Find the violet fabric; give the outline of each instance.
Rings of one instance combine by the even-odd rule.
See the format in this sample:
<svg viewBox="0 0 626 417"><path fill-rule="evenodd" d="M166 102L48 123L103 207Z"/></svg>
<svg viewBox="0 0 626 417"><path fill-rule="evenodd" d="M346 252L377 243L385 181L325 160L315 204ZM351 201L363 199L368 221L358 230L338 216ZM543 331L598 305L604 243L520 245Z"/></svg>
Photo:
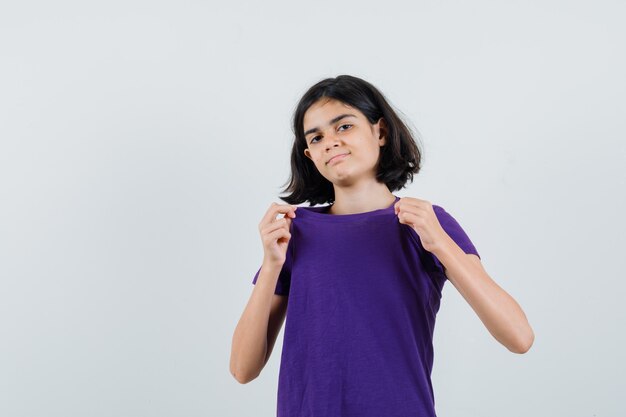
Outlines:
<svg viewBox="0 0 626 417"><path fill-rule="evenodd" d="M315 207L299 206L290 228L291 236L284 264L278 279L275 292L289 297L285 325L277 395L277 417L435 417L435 401L431 379L433 360L432 337L443 286L446 280L442 265L433 254L423 249L417 234L410 226L400 223L392 205L386 208L363 213L340 215L327 214L329 206ZM456 220L440 206L433 204L433 209L442 227L465 252L479 255L472 242ZM256 285L260 267L252 281Z"/></svg>

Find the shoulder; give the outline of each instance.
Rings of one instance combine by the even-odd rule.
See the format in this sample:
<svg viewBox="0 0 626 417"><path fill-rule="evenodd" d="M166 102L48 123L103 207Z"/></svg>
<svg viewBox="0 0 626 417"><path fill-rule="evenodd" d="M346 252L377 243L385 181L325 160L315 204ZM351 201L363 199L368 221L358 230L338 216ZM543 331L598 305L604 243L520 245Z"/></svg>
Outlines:
<svg viewBox="0 0 626 417"><path fill-rule="evenodd" d="M440 205L433 203L431 203L431 204L433 211L437 217L440 221L449 217L450 217L450 214Z"/></svg>
<svg viewBox="0 0 626 417"><path fill-rule="evenodd" d="M462 229L460 224L456 217L440 205L432 204L432 207L437 219L443 228L449 233L456 233L461 231Z"/></svg>
<svg viewBox="0 0 626 417"><path fill-rule="evenodd" d="M450 211L445 208L441 205L433 203L431 203L431 205L435 214L436 214L438 218L442 218L447 219L454 218L450 212Z"/></svg>

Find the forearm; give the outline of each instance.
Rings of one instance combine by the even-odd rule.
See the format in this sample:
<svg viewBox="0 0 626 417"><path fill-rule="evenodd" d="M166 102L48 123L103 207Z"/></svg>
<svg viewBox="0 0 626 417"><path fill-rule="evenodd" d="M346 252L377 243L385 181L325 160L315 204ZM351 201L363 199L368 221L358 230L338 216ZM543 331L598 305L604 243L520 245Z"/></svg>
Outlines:
<svg viewBox="0 0 626 417"><path fill-rule="evenodd" d="M267 333L272 299L281 268L263 264L249 300L235 329L232 340L230 364L230 371L238 381L244 383L256 378L264 367L267 350Z"/></svg>
<svg viewBox="0 0 626 417"><path fill-rule="evenodd" d="M528 322L525 314L517 302L488 275L478 260L474 261L447 234L443 244L433 252L445 267L445 274L476 313L493 337L514 353L524 353L530 348L534 339L534 334Z"/></svg>

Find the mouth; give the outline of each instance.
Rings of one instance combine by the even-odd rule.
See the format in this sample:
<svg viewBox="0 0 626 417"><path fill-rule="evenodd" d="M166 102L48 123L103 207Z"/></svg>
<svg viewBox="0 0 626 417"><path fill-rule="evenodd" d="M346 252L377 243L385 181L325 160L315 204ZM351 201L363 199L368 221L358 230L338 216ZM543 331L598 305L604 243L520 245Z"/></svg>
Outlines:
<svg viewBox="0 0 626 417"><path fill-rule="evenodd" d="M332 163L333 162L341 160L346 158L349 154L350 153L343 153L345 154L340 154L335 156L328 161L327 164L327 165Z"/></svg>

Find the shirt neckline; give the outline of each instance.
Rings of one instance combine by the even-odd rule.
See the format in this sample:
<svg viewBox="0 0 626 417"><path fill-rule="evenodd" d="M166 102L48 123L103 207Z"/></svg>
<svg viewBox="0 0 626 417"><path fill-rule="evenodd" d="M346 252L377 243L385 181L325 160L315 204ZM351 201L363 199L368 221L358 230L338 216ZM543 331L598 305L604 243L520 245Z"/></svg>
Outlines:
<svg viewBox="0 0 626 417"><path fill-rule="evenodd" d="M331 205L316 207L299 206L298 210L296 210L296 216L302 215L304 218L309 217L314 218L317 220L322 220L334 222L353 222L351 221L366 219L391 213L394 213L394 204L401 198L394 195L395 199L392 204L385 208L360 213L344 214L331 214L327 213L331 206Z"/></svg>

